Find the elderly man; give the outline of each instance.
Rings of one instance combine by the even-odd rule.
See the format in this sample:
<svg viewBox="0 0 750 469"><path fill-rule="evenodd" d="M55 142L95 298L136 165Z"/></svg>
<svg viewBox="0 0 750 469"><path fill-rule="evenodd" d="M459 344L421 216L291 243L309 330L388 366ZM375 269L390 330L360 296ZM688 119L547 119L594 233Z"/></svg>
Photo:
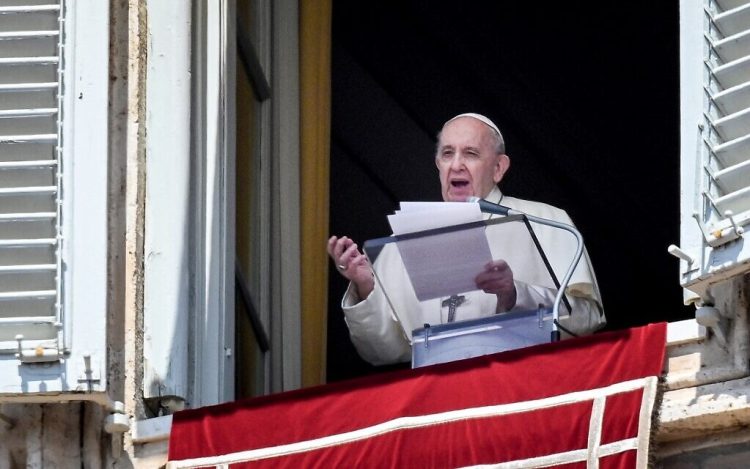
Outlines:
<svg viewBox="0 0 750 469"><path fill-rule="evenodd" d="M376 365L410 360L410 327L421 326L432 313L446 307L446 303L436 299L434 305L415 303L401 297L390 288L388 300L374 280L372 266L351 238L334 236L329 239L327 250L338 271L351 282L341 303L352 340L360 355L369 362ZM549 205L505 196L497 186L510 167L510 158L506 155L503 137L496 125L488 118L478 114L469 113L456 116L445 123L438 137L436 160L444 201L464 202L473 195L531 215L573 225L565 211ZM497 259L488 263L475 279L477 288L474 300L459 308L461 319L469 319L503 312L537 308L539 304L551 305L556 293L555 286L527 280L541 278L539 263L514 261L513 267L505 259ZM595 277L586 254L577 268L566 292L572 307L572 314L560 318L564 328L578 334L590 333L602 327L605 322ZM535 227L535 233L559 276L572 257L575 247L569 234L545 226ZM378 265L378 272L387 272L385 280L396 286L407 278L395 267ZM390 305L411 316L406 324L400 324ZM375 263L391 261L379 259Z"/></svg>

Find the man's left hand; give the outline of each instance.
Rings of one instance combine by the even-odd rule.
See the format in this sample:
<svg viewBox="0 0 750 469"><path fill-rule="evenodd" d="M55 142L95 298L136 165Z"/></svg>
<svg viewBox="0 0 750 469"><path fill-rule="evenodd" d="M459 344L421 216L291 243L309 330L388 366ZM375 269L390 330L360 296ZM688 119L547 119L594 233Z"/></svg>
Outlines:
<svg viewBox="0 0 750 469"><path fill-rule="evenodd" d="M475 279L477 287L487 293L496 295L498 301L497 308L497 312L504 312L510 310L516 304L516 291L514 283L512 270L505 260L493 260L485 265L483 270Z"/></svg>

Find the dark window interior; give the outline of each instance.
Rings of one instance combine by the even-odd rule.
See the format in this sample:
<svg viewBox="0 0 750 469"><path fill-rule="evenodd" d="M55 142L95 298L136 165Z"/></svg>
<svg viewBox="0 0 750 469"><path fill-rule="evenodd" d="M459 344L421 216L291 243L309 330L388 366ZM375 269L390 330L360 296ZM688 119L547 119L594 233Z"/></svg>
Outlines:
<svg viewBox="0 0 750 469"><path fill-rule="evenodd" d="M456 2L406 0L397 2L333 1L331 234L348 235L362 244L365 240L390 234L386 218L402 200L441 200L433 154L436 135L444 120L463 112L480 112L492 118L503 132L513 166L500 187L508 195L547 202L566 209L582 232L598 278L610 329L691 318L693 309L683 306L677 260L666 253L668 244L679 242L679 34L678 2ZM347 284L331 268L329 296L328 381L374 373L387 368L373 368L360 360L351 344L338 304Z"/></svg>

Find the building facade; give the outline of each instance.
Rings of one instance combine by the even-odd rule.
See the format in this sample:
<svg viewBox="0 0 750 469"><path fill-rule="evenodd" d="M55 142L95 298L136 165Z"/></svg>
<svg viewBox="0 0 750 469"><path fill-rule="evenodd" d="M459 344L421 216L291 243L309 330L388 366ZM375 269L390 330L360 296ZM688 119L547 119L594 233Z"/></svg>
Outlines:
<svg viewBox="0 0 750 469"><path fill-rule="evenodd" d="M322 248L327 236L331 2L248 0L204 2L57 0L0 0L0 467L43 467L64 461L72 467L159 467L165 463L171 413L188 406L196 407L323 383L324 364L327 257ZM680 244L670 249L680 260L686 299L696 304L696 319L670 324L666 389L661 407L654 457L663 467L732 467L750 452L748 296L748 250L744 242L750 217L747 99L750 5L741 1L681 1L681 120L682 228Z"/></svg>

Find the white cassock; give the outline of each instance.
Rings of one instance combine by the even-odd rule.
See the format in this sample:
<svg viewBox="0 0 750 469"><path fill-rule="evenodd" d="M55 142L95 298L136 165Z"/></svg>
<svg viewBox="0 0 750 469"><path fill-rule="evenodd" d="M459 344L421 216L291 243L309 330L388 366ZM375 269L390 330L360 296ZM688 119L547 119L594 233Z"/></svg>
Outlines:
<svg viewBox="0 0 750 469"><path fill-rule="evenodd" d="M410 286L411 282L395 247L392 243L382 251L375 261L377 281L374 289L366 299L359 300L351 283L344 296L342 306L351 339L362 358L375 365L411 361L411 331L426 324L447 323L448 307L443 304L444 297L419 302ZM526 228L521 222L504 224L517 232L514 237L504 230L502 236L487 236L494 259L504 259L512 269L517 293L516 305L509 311L533 310L542 305L551 306L558 291L533 244ZM570 315L565 307L560 307L560 321L563 328L579 335L592 333L606 324L596 279L588 255L585 251L565 291L573 310ZM558 279L562 279L567 272L575 255L577 244L575 237L567 231L543 225L532 223L533 230ZM485 199L534 216L572 225L572 221L565 211L546 204L507 197L496 187ZM465 301L455 309L455 321L472 319L497 313L497 296L478 291L464 293Z"/></svg>

